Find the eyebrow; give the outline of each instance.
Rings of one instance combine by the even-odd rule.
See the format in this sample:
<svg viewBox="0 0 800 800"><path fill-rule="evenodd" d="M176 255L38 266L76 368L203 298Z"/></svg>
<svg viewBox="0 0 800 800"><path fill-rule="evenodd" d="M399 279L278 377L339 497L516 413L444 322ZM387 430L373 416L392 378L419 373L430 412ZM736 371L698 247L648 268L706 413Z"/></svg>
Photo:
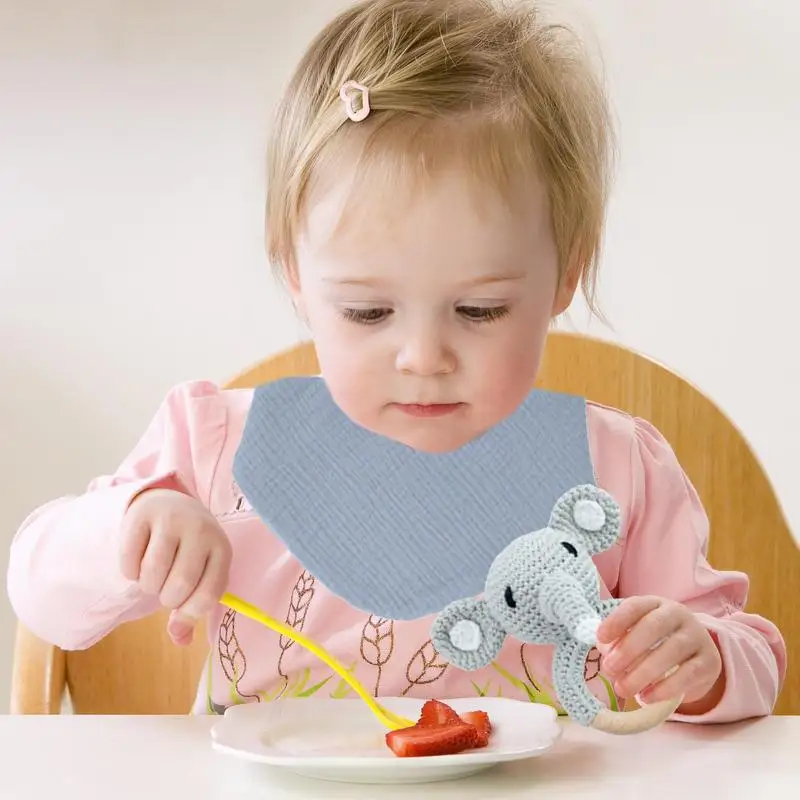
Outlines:
<svg viewBox="0 0 800 800"><path fill-rule="evenodd" d="M515 273L501 274L487 274L468 281L463 284L466 287L472 287L482 285L497 283L515 282L523 280L526 276L526 273L520 272Z"/></svg>
<svg viewBox="0 0 800 800"><path fill-rule="evenodd" d="M383 283L382 281L374 279L360 278L322 278L322 282L328 284L340 286L367 286L367 287L379 285Z"/></svg>
<svg viewBox="0 0 800 800"><path fill-rule="evenodd" d="M522 280L526 277L525 273L511 273L507 274L492 274L476 277L459 285L464 288L471 288L476 286L497 283L517 282ZM382 285L386 282L379 279L369 278L346 277L344 278L323 278L324 283L340 286L358 286L373 287Z"/></svg>

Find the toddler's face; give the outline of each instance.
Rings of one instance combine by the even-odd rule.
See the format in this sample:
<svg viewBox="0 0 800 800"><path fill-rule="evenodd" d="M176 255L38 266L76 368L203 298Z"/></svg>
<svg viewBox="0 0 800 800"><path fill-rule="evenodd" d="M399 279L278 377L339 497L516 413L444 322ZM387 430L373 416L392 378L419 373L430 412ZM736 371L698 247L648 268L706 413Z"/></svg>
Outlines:
<svg viewBox="0 0 800 800"><path fill-rule="evenodd" d="M512 211L490 188L476 200L474 186L455 171L417 190L410 204L397 195L378 204L361 203L333 234L344 211L348 186L341 185L314 199L297 251L297 280L292 282L293 299L313 334L323 376L338 406L358 425L419 450L437 452L456 450L512 413L534 385L550 320L570 304L575 284L557 289L557 256L543 189L529 182Z"/></svg>

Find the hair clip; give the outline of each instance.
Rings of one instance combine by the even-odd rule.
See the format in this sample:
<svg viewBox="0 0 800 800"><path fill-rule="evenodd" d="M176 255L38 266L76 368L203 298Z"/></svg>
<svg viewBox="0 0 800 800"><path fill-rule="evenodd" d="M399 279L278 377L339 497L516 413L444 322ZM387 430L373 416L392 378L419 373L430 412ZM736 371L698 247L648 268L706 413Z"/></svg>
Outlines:
<svg viewBox="0 0 800 800"><path fill-rule="evenodd" d="M365 86L353 80L348 80L341 86L339 94L345 105L347 115L352 121L359 122L365 119L369 114L371 110L369 100L369 89ZM360 107L356 106L355 101L360 98Z"/></svg>

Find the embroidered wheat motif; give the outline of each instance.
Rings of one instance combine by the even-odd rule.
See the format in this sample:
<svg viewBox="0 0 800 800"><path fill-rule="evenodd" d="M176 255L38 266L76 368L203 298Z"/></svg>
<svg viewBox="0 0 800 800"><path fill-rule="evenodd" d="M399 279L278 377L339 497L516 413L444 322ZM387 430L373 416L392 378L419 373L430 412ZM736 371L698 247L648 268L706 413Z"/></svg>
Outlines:
<svg viewBox="0 0 800 800"><path fill-rule="evenodd" d="M374 694L377 698L379 694L383 666L390 660L394 650L395 638L393 621L372 614L366 622L362 631L360 650L362 658L367 664L376 667L377 671Z"/></svg>
<svg viewBox="0 0 800 800"><path fill-rule="evenodd" d="M406 670L406 677L408 681L408 685L401 694L406 695L414 686L429 685L440 679L447 669L449 665L441 660L439 654L430 639L411 657Z"/></svg>
<svg viewBox="0 0 800 800"><path fill-rule="evenodd" d="M234 504L233 509L222 512L221 516L226 517L241 513L246 513L252 511L252 508L241 490L235 480L231 484L231 498Z"/></svg>
<svg viewBox="0 0 800 800"><path fill-rule="evenodd" d="M236 611L228 610L223 617L219 628L218 649L221 667L228 680L235 685L245 674L247 665L245 656L239 645L235 630Z"/></svg>
<svg viewBox="0 0 800 800"><path fill-rule="evenodd" d="M315 590L314 588L315 580L307 571L303 571L299 577L292 591L288 610L285 619L285 624L298 631L302 631ZM288 678L283 669L283 660L286 653L295 642L282 634L279 641L280 654L278 661L278 673L285 682Z"/></svg>
<svg viewBox="0 0 800 800"><path fill-rule="evenodd" d="M239 690L239 685L246 672L247 666L247 661L236 634L235 626L237 613L230 608L224 615L219 627L218 638L218 653L221 667L235 694L244 699L256 698L256 695L245 695Z"/></svg>
<svg viewBox="0 0 800 800"><path fill-rule="evenodd" d="M600 673L601 655L597 648L593 647L587 656L584 668L584 679L587 683L597 677Z"/></svg>

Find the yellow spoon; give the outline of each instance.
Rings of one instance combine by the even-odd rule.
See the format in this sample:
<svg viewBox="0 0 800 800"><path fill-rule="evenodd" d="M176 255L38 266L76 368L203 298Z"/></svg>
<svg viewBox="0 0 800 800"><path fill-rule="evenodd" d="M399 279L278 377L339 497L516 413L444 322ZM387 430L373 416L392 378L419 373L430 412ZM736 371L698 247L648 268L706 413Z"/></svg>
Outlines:
<svg viewBox="0 0 800 800"><path fill-rule="evenodd" d="M381 723L391 731L412 726L415 722L383 708L354 677L332 656L321 646L298 631L268 616L259 609L234 595L226 593L220 598L220 603L242 614L291 639L314 654L345 680L362 699Z"/></svg>

